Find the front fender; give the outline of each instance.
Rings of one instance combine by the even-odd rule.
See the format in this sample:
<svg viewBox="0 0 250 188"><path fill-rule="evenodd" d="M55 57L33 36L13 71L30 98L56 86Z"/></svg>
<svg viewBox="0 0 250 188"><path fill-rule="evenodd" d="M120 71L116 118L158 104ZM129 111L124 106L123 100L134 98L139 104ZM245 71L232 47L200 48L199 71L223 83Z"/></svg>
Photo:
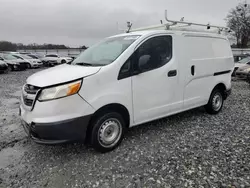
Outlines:
<svg viewBox="0 0 250 188"><path fill-rule="evenodd" d="M81 93L79 93L81 97L83 97L86 102L88 102L95 110L96 111L105 106L111 104L119 104L123 106L128 110L130 118L130 125L134 124L133 123L133 119L132 106L131 98L128 96L124 94L120 93L109 93L104 95L100 95L96 97L90 98L87 99L82 96Z"/></svg>

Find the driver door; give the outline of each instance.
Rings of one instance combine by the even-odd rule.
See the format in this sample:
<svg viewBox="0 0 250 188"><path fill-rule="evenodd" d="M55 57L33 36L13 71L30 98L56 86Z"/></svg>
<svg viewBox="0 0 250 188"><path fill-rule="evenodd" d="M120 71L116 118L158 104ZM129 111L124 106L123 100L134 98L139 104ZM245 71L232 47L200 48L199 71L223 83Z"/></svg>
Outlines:
<svg viewBox="0 0 250 188"><path fill-rule="evenodd" d="M160 118L172 113L181 109L183 104L183 91L179 84L178 62L174 60L173 55L173 42L172 36L168 35L162 35L160 36L155 36L148 39L135 51L132 64L134 73L132 79L133 106L134 112L134 123L137 124L149 121L155 119Z"/></svg>

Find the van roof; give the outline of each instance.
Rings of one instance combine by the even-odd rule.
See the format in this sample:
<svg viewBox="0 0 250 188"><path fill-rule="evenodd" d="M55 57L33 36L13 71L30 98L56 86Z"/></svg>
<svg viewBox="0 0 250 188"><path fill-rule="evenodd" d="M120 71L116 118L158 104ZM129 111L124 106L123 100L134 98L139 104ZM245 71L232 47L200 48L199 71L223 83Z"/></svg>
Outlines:
<svg viewBox="0 0 250 188"><path fill-rule="evenodd" d="M220 38L226 39L228 38L224 35L212 32L203 31L205 32L198 31L194 31L174 30L165 30L161 29L163 30L150 30L136 31L132 32L134 31L128 33L124 33L113 36L111 37L125 36L138 35L143 36L148 35L161 34L165 34L182 35L187 35L189 34L197 36L204 36Z"/></svg>

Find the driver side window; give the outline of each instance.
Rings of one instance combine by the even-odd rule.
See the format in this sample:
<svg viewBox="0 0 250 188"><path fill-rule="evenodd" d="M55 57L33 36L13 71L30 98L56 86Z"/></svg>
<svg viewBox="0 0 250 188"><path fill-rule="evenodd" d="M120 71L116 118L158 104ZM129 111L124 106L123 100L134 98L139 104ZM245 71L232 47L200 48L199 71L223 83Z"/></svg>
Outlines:
<svg viewBox="0 0 250 188"><path fill-rule="evenodd" d="M171 60L172 56L172 37L170 36L158 36L149 39L140 46L136 51L136 53L134 65L134 71L145 72L155 69L156 69L166 64Z"/></svg>

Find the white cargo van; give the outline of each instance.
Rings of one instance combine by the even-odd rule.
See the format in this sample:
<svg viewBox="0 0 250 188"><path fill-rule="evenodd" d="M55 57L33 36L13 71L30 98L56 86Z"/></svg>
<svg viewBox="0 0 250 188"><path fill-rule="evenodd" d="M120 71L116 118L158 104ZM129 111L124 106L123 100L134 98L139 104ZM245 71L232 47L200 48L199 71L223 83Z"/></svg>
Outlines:
<svg viewBox="0 0 250 188"><path fill-rule="evenodd" d="M20 112L23 126L31 138L38 143L51 144L62 143L71 141L88 140L96 150L103 152L110 151L120 144L127 128L194 108L204 106L208 113L215 114L221 111L224 102L231 90L231 74L234 67L233 57L228 39L224 36L216 33L185 31L175 30L169 29L155 30L148 29L143 31L131 32L110 37L91 47L85 51L70 64L65 64L36 73L28 78L23 90Z"/></svg>

